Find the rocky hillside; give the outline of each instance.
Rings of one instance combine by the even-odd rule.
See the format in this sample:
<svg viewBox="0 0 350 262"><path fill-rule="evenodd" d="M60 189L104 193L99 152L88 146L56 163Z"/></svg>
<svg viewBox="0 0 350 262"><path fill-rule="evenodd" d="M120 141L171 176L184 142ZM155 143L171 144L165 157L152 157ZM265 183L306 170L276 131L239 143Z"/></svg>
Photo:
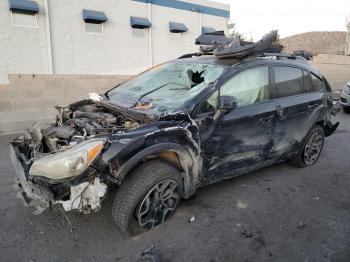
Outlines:
<svg viewBox="0 0 350 262"><path fill-rule="evenodd" d="M308 51L314 55L321 54L329 54L342 55L344 54L346 39L346 32L338 31L331 31L329 32L326 31L322 32L308 32L287 37L279 40L284 47L283 51L285 52L292 53L293 51L302 49Z"/></svg>

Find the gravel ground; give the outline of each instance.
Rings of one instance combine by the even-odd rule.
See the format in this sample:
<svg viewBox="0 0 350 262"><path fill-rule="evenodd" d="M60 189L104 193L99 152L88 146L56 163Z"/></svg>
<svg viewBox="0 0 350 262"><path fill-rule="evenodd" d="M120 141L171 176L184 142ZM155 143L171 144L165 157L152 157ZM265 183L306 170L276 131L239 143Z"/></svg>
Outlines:
<svg viewBox="0 0 350 262"><path fill-rule="evenodd" d="M317 164L306 169L298 169L285 164L280 164L246 175L200 189L196 197L182 202L173 218L163 225L151 231L135 237L126 237L119 232L111 218L111 197L105 201L101 212L95 214L87 215L71 212L66 216L58 210L46 211L38 216L33 215L32 210L23 206L21 201L16 198L16 192L13 186L14 174L10 162L7 144L11 136L0 136L0 261L137 261L142 251L153 245L162 261L313 261L350 261L350 182L349 163L350 149L348 141L350 132L350 115L339 113L340 127L334 135L326 139L324 150ZM193 223L188 222L192 216L196 217Z"/></svg>

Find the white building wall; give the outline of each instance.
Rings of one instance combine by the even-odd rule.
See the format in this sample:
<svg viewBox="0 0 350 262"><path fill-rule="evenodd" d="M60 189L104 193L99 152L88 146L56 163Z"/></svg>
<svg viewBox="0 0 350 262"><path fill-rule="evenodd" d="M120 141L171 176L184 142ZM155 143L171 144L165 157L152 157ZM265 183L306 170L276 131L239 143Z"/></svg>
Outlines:
<svg viewBox="0 0 350 262"><path fill-rule="evenodd" d="M176 58L183 54L197 51L198 47L194 45L195 38L199 36L201 27L206 26L218 29L226 29L227 18L147 4L129 0L47 0L49 8L49 14L52 51L52 66L55 74L135 74L150 67L152 60L154 65ZM46 26L45 21L44 0L36 0L40 7L40 11L37 15L38 25L37 29L12 27L8 1L2 0L0 4L0 60L0 73L50 73ZM81 15L83 9L105 12L108 20L104 25L104 30L102 34L84 33L84 22ZM146 31L146 39L132 38L132 29L130 25L130 16L149 17L149 10L151 14L152 27ZM180 34L169 33L169 22L182 22L189 28L188 32ZM187 2L229 10L228 5L202 0L188 0ZM148 38L152 35L152 39Z"/></svg>
<svg viewBox="0 0 350 262"><path fill-rule="evenodd" d="M50 1L53 54L54 60L53 65L55 73L64 74L133 74L145 69L149 66L148 55L148 43L147 39L132 39L132 33L130 23L130 16L148 17L147 5L133 1L117 0L105 0L103 4L98 0L78 0L72 1L67 5L67 1L57 0ZM102 34L84 33L84 22L82 18L82 9L87 9L105 12L108 18L107 22L103 24L104 29Z"/></svg>
<svg viewBox="0 0 350 262"><path fill-rule="evenodd" d="M175 9L171 9L171 13L167 7L152 5L152 34L153 38L152 40L154 64L158 64L178 57L186 53L190 53L199 49L194 46L194 39L199 35L198 26L198 18L199 14L195 12L184 11ZM188 27L188 31L183 33L171 33L169 30L169 22L177 22L184 23Z"/></svg>
<svg viewBox="0 0 350 262"><path fill-rule="evenodd" d="M190 3L191 3L204 6L216 8L227 10L230 10L229 5L223 3L217 2L219 1L197 0L181 0Z"/></svg>
<svg viewBox="0 0 350 262"><path fill-rule="evenodd" d="M42 0L36 0L40 7L40 12L36 15L38 28L29 28L14 26L12 26L11 13L9 10L8 1L2 0L0 2L0 74L17 73L49 73L49 69L46 32L45 19L45 14L43 2Z"/></svg>
<svg viewBox="0 0 350 262"><path fill-rule="evenodd" d="M217 30L224 30L226 35L228 34L227 24L228 20L229 19L223 19L225 18L209 15L202 14L202 26L205 27L212 27Z"/></svg>
<svg viewBox="0 0 350 262"><path fill-rule="evenodd" d="M180 56L187 53L192 53L198 51L198 46L195 45L195 40L201 33L202 26L212 27L218 30L227 30L227 19L220 17L175 9L171 9L171 13L167 7L152 5L152 34L153 38L152 40L154 64L158 64L170 60L175 59ZM176 22L183 23L188 27L188 31L183 33L171 33L169 30L169 22Z"/></svg>

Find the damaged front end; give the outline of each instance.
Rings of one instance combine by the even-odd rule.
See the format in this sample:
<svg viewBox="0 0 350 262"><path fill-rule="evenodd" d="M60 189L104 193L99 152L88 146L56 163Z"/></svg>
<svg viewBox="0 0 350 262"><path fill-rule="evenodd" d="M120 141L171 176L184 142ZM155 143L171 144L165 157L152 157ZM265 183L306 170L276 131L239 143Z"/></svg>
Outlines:
<svg viewBox="0 0 350 262"><path fill-rule="evenodd" d="M16 183L22 191L18 194L27 206L32 206L36 208L36 215L55 204L61 204L65 211L76 210L86 213L98 211L101 207L101 202L107 191L108 178L95 164L110 144L108 137L112 134L122 133L139 127L147 120L143 116L131 113L124 113L103 101L82 100L65 108L57 107L59 112L55 123L41 127L36 124L23 135L17 137L10 145L11 157L17 177Z"/></svg>

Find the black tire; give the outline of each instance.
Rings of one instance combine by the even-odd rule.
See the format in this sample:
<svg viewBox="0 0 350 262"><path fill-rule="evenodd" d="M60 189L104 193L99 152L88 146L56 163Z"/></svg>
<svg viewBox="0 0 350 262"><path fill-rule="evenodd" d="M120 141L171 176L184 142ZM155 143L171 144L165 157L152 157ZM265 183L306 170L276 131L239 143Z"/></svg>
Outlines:
<svg viewBox="0 0 350 262"><path fill-rule="evenodd" d="M298 154L293 159L289 161L290 164L296 167L302 168L310 166L316 163L318 159L321 154L323 148L325 136L324 130L321 126L317 125L316 125L311 128L311 129L305 138L303 142L303 144ZM307 163L305 160L305 156L304 156L306 148L307 145L309 141L315 134L319 134L322 139L321 148L320 146L319 152L317 156L314 160L314 161Z"/></svg>
<svg viewBox="0 0 350 262"><path fill-rule="evenodd" d="M348 114L350 113L350 107L348 106L341 106L343 107L343 111Z"/></svg>
<svg viewBox="0 0 350 262"><path fill-rule="evenodd" d="M178 187L176 193L179 196L176 202L174 209L168 217L168 213L165 219L168 219L174 212L179 202L180 202L183 190L183 181L180 174L177 169L165 162L160 160L153 160L144 163L135 168L128 176L122 185L121 185L116 194L113 203L112 216L121 231L130 235L134 235L146 231L151 228L141 227L137 214L137 211L141 211L141 205L152 189L165 181L171 181L171 183L177 183Z"/></svg>

